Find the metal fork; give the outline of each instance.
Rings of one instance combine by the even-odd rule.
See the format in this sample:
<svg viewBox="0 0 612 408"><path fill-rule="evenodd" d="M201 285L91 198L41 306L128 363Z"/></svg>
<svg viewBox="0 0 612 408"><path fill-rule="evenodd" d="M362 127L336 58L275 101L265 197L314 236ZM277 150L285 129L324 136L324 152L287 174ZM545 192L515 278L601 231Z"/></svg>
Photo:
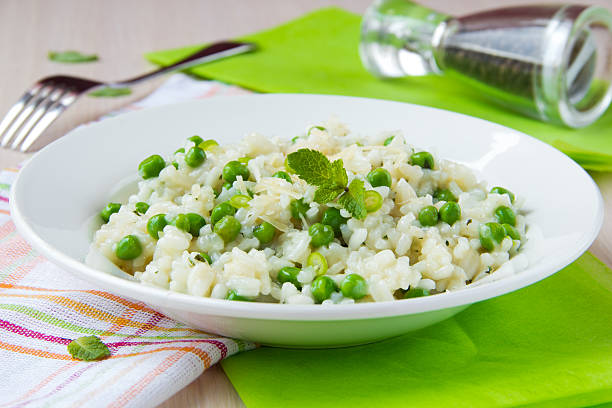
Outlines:
<svg viewBox="0 0 612 408"><path fill-rule="evenodd" d="M5 147L11 142L10 148L26 152L52 122L66 109L70 106L82 95L96 89L105 87L116 88L128 87L169 72L184 69L207 62L250 51L255 49L255 45L251 43L229 42L219 42L206 47L173 64L128 80L107 83L70 76L51 76L42 79L32 86L10 109L0 123L0 146Z"/></svg>

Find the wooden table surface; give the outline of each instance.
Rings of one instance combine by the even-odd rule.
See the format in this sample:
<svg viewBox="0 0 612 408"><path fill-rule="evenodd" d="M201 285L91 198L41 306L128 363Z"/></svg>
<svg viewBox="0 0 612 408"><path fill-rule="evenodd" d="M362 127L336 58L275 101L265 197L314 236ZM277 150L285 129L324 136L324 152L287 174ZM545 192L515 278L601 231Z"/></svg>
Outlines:
<svg viewBox="0 0 612 408"><path fill-rule="evenodd" d="M141 55L148 51L229 38L268 28L320 7L336 5L361 14L372 0L262 0L258 1L246 0L204 1L188 0L169 2L162 0L108 0L95 2L75 0L44 1L1 0L0 5L0 90L0 118L35 79L58 73L77 75L103 80L121 79L141 73L151 68ZM161 405L165 408L188 407L241 407L243 403L219 366L209 369L190 385ZM159 84L158 80L137 88L131 97L106 100L84 98L62 116L44 135L42 143L53 140L79 124L93 119L104 113L144 96ZM612 221L608 215L612 213L612 173L591 173L603 193L606 204L606 219L601 233L590 250L612 267ZM420 3L450 14L463 14L495 5L530 4L530 0L421 0ZM88 64L64 65L47 61L47 51L69 49L97 53L100 57L100 62ZM0 149L0 168L14 166L30 155ZM598 0L586 2L612 8L612 0Z"/></svg>

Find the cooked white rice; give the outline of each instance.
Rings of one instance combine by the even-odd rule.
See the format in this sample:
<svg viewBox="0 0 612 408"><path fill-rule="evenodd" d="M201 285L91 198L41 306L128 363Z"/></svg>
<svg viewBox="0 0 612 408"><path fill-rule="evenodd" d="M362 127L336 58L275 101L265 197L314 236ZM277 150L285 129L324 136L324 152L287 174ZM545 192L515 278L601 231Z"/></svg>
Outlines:
<svg viewBox="0 0 612 408"><path fill-rule="evenodd" d="M229 146L217 146L207 151L207 158L200 167L192 168L185 163L185 154L180 152L166 157L167 165L157 177L139 181L137 191L95 234L92 246L124 271L134 275L142 283L196 296L225 298L230 290L256 301L301 304L316 303L310 289L316 273L305 262L311 252L317 251L325 257L329 267L326 273L339 285L348 274L359 273L367 282L367 295L356 302L390 301L400 297L409 288L423 288L433 294L462 288L479 280L515 273L526 267L526 256L519 253L526 234L525 217L519 212L522 201L519 196L512 204L508 195L491 193L469 168L434 156L436 166L432 170L409 164L409 157L416 151L399 131L365 136L350 132L343 124L331 120L324 124L325 130L314 129L294 141L271 139L256 133L247 135L241 143ZM292 173L292 183L271 176L278 171L284 171L286 155L302 148L311 148L324 154L331 160L342 159L349 179L364 179L366 190L375 189L384 199L381 208L361 220L352 217L341 228L341 235L328 245L314 250L310 244L308 226L320 221L324 210L329 206L341 207L335 203L324 205L313 202L315 188ZM250 194L255 194L248 207L238 209L235 216L242 225L240 233L235 240L226 244L213 230L210 224L210 214L213 207L237 194ZM480 224L496 221L494 210L500 206L511 207L516 214L516 226L522 240L513 240L508 236L490 252L483 249L479 238ZM462 217L451 226L443 222L431 227L422 227L418 220L418 212L425 206L433 205L439 209L445 201L434 202L433 192L446 187L457 197ZM162 213L171 218L181 213L198 213L208 221L196 237L171 225L165 227L158 240L151 237L146 228L149 218ZM222 189L222 170L226 163L247 156L252 159L248 162L249 180L237 179L229 189ZM115 252L117 242L127 235L136 235L142 246L142 254L133 260L120 260ZM365 175L378 166L386 169L392 175L392 186L372 188ZM252 229L263 221L271 223L278 230L273 242L261 246ZM278 271L287 265L303 268L298 277L301 288L289 282L281 284L276 280ZM290 202L303 197L310 207L302 220L291 219ZM323 304L354 303L354 299L344 297L338 289ZM201 251L209 254L213 261L211 265L194 259ZM135 212L136 202L147 202L150 206L144 215ZM187 152L195 143L188 140L183 146ZM387 146L382 145L390 136L395 136ZM348 211L341 209L344 217L350 217Z"/></svg>

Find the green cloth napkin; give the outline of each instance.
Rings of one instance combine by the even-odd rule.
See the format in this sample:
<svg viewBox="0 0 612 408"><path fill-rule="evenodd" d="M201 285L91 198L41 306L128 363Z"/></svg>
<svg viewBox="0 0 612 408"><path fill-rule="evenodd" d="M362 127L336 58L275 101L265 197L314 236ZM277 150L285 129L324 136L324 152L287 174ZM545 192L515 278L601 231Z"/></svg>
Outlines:
<svg viewBox="0 0 612 408"><path fill-rule="evenodd" d="M188 71L198 76L220 80L263 92L339 94L395 100L430 106L454 111L482 118L514 128L536 137L560 149L587 169L603 171L612 171L612 109L591 126L577 130L552 125L519 115L493 104L478 91L448 78L435 76L381 80L374 77L362 67L358 53L360 16L334 7L319 10L273 29L247 36L242 39L257 43L260 51L199 66ZM203 46L201 45L177 49L150 53L145 56L156 64L167 65Z"/></svg>
<svg viewBox="0 0 612 408"><path fill-rule="evenodd" d="M457 316L431 327L400 337L374 344L350 348L325 350L290 350L263 347L225 360L222 367L249 408L279 406L302 407L394 407L502 407L519 406L570 407L600 404L612 399L612 271L588 253L552 277L520 291L477 304ZM360 16L332 7L320 10L278 27L245 37L259 45L258 52L204 65L190 70L192 74L240 85L255 91L336 94L362 96L403 101L447 109L487 119L528 133L562 150L588 169L612 171L612 110L590 127L578 130L557 127L515 114L493 104L469 87L442 77L407 78L382 81L373 77L362 67L357 52ZM196 49L200 46L150 53L146 57L156 64L169 64Z"/></svg>
<svg viewBox="0 0 612 408"><path fill-rule="evenodd" d="M584 407L612 400L612 271L587 252L574 263L551 277L517 292L476 304L452 318L435 325L407 335L369 345L338 349L318 350L295 350L264 347L229 358L221 364L248 408L283 406L290 407L454 407Z"/></svg>

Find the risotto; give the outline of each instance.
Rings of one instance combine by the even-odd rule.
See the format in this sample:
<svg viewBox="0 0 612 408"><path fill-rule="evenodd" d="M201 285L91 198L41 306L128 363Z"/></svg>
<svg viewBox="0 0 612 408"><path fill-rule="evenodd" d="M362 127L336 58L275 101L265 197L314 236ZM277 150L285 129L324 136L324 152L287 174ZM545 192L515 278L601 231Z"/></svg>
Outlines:
<svg viewBox="0 0 612 408"><path fill-rule="evenodd" d="M489 188L468 168L412 146L401 132L386 132L375 135L359 135L333 119L290 140L269 139L257 133L247 135L240 144L225 146L198 136L189 137L175 153L164 157L153 155L140 162L138 190L126 203L109 203L100 214L104 223L94 235L92 248L144 284L197 296L232 300L303 304L338 304L387 301L433 295L466 287L520 271L527 266L527 257L519 251L526 240L526 221L520 210L522 200L503 187Z"/></svg>

